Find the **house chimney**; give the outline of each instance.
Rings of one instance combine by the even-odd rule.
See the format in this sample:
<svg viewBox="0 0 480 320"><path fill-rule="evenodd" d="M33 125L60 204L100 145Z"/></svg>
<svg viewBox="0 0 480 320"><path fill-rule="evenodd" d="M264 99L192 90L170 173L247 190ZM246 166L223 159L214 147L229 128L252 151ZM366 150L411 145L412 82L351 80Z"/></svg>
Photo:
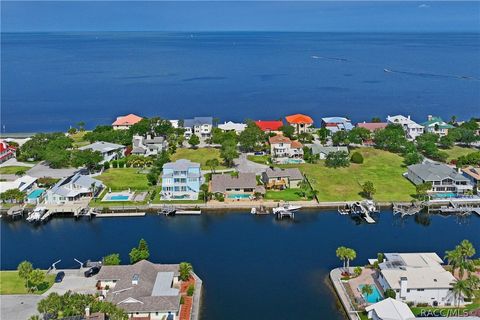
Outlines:
<svg viewBox="0 0 480 320"><path fill-rule="evenodd" d="M85 307L85 317L89 317L90 315L90 307L86 306L88 307Z"/></svg>
<svg viewBox="0 0 480 320"><path fill-rule="evenodd" d="M400 280L400 296L401 298L405 298L407 294L408 283L407 278L408 277L401 277Z"/></svg>
<svg viewBox="0 0 480 320"><path fill-rule="evenodd" d="M409 121L411 117L410 116L409 114L407 117Z"/></svg>
<svg viewBox="0 0 480 320"><path fill-rule="evenodd" d="M427 117L428 121L431 121L433 117L432 115L428 115Z"/></svg>

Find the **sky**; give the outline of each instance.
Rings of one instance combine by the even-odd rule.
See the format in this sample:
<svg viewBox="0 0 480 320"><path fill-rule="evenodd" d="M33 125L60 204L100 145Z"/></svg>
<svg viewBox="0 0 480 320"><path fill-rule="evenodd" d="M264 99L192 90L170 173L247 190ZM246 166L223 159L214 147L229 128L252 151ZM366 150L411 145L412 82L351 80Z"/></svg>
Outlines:
<svg viewBox="0 0 480 320"><path fill-rule="evenodd" d="M185 1L42 1L1 1L1 32L81 31L307 31L342 32L480 32L480 2L446 1L425 2L409 1L342 1L336 2L318 1Z"/></svg>

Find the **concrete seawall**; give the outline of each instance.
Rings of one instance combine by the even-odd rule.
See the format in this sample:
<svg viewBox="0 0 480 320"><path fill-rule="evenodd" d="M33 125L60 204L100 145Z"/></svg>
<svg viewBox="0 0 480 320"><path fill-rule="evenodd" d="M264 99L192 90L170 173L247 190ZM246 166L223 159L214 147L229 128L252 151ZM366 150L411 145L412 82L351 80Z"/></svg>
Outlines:
<svg viewBox="0 0 480 320"><path fill-rule="evenodd" d="M341 277L342 271L339 267L331 271L329 275L334 288L337 295L347 315L350 320L361 320L361 319L357 312L352 305L344 287L341 281Z"/></svg>

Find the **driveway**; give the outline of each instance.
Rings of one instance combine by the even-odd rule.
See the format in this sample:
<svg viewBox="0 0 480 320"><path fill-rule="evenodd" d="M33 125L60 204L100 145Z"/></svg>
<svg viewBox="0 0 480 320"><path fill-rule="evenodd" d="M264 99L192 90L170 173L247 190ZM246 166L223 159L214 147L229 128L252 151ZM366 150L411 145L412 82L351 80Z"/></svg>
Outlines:
<svg viewBox="0 0 480 320"><path fill-rule="evenodd" d="M39 163L29 170L28 170L26 174L30 176L38 178L47 177L55 178L59 179L75 174L73 173L79 169L71 168L55 169L51 168L43 162L42 162L40 163Z"/></svg>
<svg viewBox="0 0 480 320"><path fill-rule="evenodd" d="M65 272L65 276L62 282L56 283L47 291L42 296L47 296L53 292L57 293L61 295L69 291L85 294L96 294L96 285L97 281L95 276L88 278L84 277L84 272L89 268L83 268L81 269L68 269L64 270L58 269L53 273L55 274L61 271Z"/></svg>
<svg viewBox="0 0 480 320"><path fill-rule="evenodd" d="M32 167L35 165L31 163L19 162L16 158L12 158L0 164L0 167L15 166L19 166Z"/></svg>
<svg viewBox="0 0 480 320"><path fill-rule="evenodd" d="M269 166L253 162L247 159L247 154L243 153L241 153L238 159L234 159L234 162L236 167L239 172L250 173L256 173L254 174L259 175L262 173L266 171L266 170Z"/></svg>
<svg viewBox="0 0 480 320"><path fill-rule="evenodd" d="M27 295L0 295L0 319L17 320L25 320L36 314L38 314L37 309L37 305L40 300L44 297L40 295Z"/></svg>

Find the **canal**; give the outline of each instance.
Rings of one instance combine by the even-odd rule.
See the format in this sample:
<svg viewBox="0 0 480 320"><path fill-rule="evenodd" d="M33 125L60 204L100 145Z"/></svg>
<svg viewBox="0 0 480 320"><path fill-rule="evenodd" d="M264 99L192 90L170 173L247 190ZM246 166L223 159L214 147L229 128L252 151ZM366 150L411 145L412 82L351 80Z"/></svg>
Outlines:
<svg viewBox="0 0 480 320"><path fill-rule="evenodd" d="M377 252L396 252L434 251L443 256L444 251L453 247L463 239L469 239L480 251L480 218L473 215L465 218L421 215L402 219L387 210L375 217L379 223L368 225L331 211L307 211L297 213L295 222L275 221L272 216L254 216L248 213L210 213L195 217L167 217L155 215L135 218L100 218L76 221L70 218L56 218L37 228L22 221L1 221L1 269L15 269L18 263L25 259L31 260L35 267L48 268L54 261L61 259L60 267L76 267L74 260L99 259L108 253L120 253L123 263L129 263L128 253L142 237L148 241L152 261L163 263L191 262L196 272L204 281L202 320L287 319L345 319L327 280L329 270L342 264L335 256L335 249L341 245L352 247L357 251L357 258L352 264L366 264L367 258L376 257Z"/></svg>

